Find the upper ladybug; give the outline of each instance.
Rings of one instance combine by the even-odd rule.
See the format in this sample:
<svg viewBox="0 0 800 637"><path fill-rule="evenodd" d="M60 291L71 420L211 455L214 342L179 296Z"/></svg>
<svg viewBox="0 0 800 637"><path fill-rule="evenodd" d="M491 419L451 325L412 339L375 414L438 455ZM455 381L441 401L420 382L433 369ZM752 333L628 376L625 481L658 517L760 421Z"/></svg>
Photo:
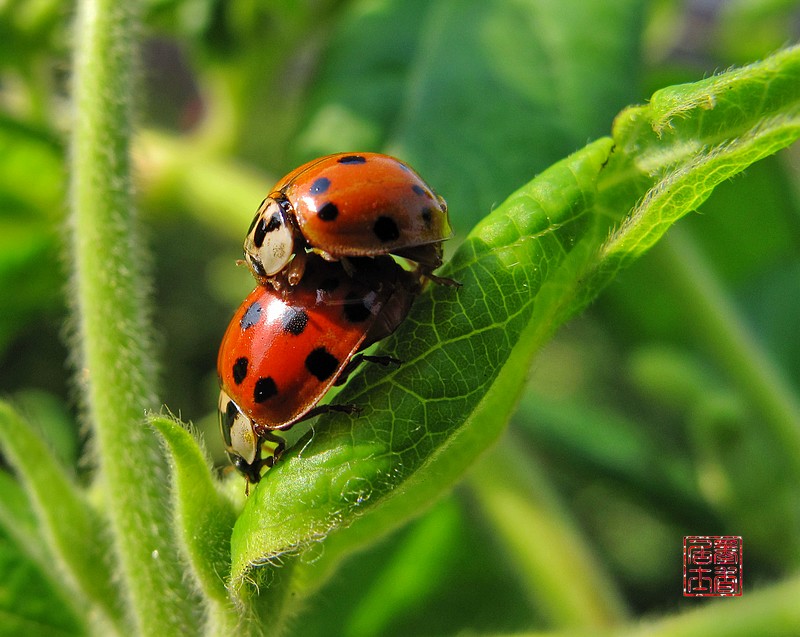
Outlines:
<svg viewBox="0 0 800 637"><path fill-rule="evenodd" d="M269 283L278 290L297 284L303 276L307 249L317 253L327 260L334 261L349 257L391 254L416 262L418 274L440 283L454 285L454 281L431 274L442 262L442 242L452 235L446 204L408 165L392 157L376 153L340 153L316 159L294 170L279 181L257 210L244 242L245 261L260 284Z"/></svg>

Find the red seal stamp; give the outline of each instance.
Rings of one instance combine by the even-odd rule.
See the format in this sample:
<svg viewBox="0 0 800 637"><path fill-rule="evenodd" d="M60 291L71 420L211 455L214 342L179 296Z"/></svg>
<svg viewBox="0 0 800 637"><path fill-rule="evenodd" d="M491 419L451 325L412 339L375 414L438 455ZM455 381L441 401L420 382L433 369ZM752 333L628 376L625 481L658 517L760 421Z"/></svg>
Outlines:
<svg viewBox="0 0 800 637"><path fill-rule="evenodd" d="M741 536L685 536L683 542L683 595L687 597L722 597L742 595L743 565L743 545Z"/></svg>

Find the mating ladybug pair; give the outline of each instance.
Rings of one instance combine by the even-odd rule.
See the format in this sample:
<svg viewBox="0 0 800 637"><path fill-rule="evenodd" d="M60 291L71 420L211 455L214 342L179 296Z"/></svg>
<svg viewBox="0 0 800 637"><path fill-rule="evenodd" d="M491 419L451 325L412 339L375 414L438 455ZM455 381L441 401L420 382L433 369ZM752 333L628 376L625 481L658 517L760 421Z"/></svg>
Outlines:
<svg viewBox="0 0 800 637"><path fill-rule="evenodd" d="M259 481L263 468L272 466L283 450L283 440L274 433L327 411L357 412L356 405L317 405L331 387L345 382L348 376L364 359L385 365L401 362L393 358L364 355L363 350L397 330L427 278L444 285L458 285L453 281L432 274L442 264L442 244L451 234L446 204L410 167L394 158L375 153L341 154L316 159L285 175L259 207L244 242L245 261L259 284L236 312L221 342L217 364L221 387L219 405L220 423L226 450L233 464L252 483ZM413 267L406 269L390 255L402 258Z"/></svg>

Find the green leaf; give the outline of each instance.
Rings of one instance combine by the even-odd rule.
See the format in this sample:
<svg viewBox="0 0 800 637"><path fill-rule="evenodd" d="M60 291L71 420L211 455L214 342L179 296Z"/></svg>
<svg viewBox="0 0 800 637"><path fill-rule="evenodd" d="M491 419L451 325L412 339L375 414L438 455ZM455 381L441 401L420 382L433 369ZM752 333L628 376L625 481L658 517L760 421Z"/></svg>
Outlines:
<svg viewBox="0 0 800 637"><path fill-rule="evenodd" d="M666 88L655 92L647 106L632 107L621 113L615 121L613 134L616 149L599 183L598 212L616 220L624 221L602 249L597 277L607 280L620 268L650 248L676 220L698 208L718 184L738 173L751 164L789 145L800 136L800 48L794 46L760 62L695 83ZM629 214L632 201L637 204Z"/></svg>
<svg viewBox="0 0 800 637"><path fill-rule="evenodd" d="M85 500L83 495L62 471L53 455L44 443L14 412L6 403L0 402L0 445L25 486L39 525L40 534L49 548L49 555L54 561L65 582L75 594L91 606L100 619L121 632L122 601L113 593L118 589L112 587L113 576L104 557L109 548L101 521Z"/></svg>
<svg viewBox="0 0 800 637"><path fill-rule="evenodd" d="M228 634L235 629L239 620L235 613L225 585L230 567L230 537L236 517L232 503L220 493L212 477L210 465L203 450L189 431L176 421L162 417L155 417L151 422L164 439L172 461L174 512L174 522L177 535L192 576L211 605L209 621L211 634Z"/></svg>
<svg viewBox="0 0 800 637"><path fill-rule="evenodd" d="M154 417L150 423L163 437L172 460L173 490L175 523L181 534L184 547L194 575L207 596L222 601L228 599L224 583L230 560L229 538L236 517L232 503L219 492L212 477L210 465L203 450L190 432L178 422L164 417Z"/></svg>

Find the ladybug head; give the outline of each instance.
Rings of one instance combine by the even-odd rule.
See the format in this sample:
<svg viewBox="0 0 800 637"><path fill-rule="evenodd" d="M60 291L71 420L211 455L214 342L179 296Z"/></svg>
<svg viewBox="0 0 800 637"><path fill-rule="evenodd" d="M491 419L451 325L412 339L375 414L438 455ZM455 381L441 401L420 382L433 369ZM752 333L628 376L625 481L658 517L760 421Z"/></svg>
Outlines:
<svg viewBox="0 0 800 637"><path fill-rule="evenodd" d="M246 477L248 481L254 483L259 481L262 463L259 458L259 438L254 430L252 421L241 411L236 403L222 389L219 399L219 419L221 431L227 454L235 468Z"/></svg>
<svg viewBox="0 0 800 637"><path fill-rule="evenodd" d="M254 484L260 481L262 464L261 462L249 463L242 457L234 454L229 453L228 455L233 465L246 479L249 484Z"/></svg>
<svg viewBox="0 0 800 637"><path fill-rule="evenodd" d="M294 230L290 218L291 208L288 201L277 199L271 196L264 200L256 213L246 236L243 247L245 260L254 275L260 282L281 272L292 259L294 252Z"/></svg>

